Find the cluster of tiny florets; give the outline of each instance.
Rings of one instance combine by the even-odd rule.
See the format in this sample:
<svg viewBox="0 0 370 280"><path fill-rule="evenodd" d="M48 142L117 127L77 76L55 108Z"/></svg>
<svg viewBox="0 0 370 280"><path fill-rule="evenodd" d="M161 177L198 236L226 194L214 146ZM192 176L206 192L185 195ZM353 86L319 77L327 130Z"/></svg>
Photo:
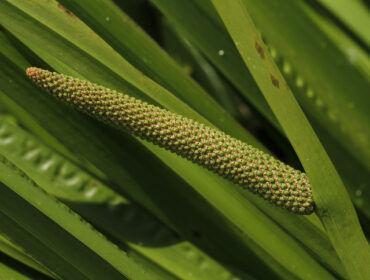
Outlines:
<svg viewBox="0 0 370 280"><path fill-rule="evenodd" d="M295 213L304 214L309 214L313 212L314 206L310 187L307 176L267 154L220 131L166 110L146 103L134 98L89 82L32 67L27 69L27 74L31 80L58 98L72 105L81 111L97 119L113 126L124 130L136 136L158 145L209 169L270 201L276 205L287 209Z"/></svg>

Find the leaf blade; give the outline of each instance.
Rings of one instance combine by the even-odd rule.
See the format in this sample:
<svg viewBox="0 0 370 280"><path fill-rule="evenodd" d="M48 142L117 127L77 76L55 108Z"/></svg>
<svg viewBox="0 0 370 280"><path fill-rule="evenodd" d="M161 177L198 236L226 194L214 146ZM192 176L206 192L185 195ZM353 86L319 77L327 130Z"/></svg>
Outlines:
<svg viewBox="0 0 370 280"><path fill-rule="evenodd" d="M221 0L212 0L230 33L234 40L239 42L238 49L260 87L263 94L280 122L302 162L312 183L318 207L318 213L324 224L334 247L350 275L359 279L365 279L369 272L369 268L366 264L370 259L370 253L369 248L358 221L354 208L338 175L330 160L300 108L289 88L284 82L284 78L270 56L265 54L266 47L259 36L246 8L241 1L228 2ZM246 36L247 32L253 38ZM355 258L355 252L359 253ZM325 209L326 213L320 212ZM320 161L320 166L316 165ZM320 168L325 165L325 169Z"/></svg>

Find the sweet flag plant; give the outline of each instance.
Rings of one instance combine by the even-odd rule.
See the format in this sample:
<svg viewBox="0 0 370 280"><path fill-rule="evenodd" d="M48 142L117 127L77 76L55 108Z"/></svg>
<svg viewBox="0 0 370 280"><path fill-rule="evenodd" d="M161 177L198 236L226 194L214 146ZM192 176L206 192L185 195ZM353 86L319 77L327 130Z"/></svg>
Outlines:
<svg viewBox="0 0 370 280"><path fill-rule="evenodd" d="M0 279L140 280L351 279L369 280L370 271L370 183L369 179L370 165L370 58L369 7L364 0L140 0L0 0Z"/></svg>

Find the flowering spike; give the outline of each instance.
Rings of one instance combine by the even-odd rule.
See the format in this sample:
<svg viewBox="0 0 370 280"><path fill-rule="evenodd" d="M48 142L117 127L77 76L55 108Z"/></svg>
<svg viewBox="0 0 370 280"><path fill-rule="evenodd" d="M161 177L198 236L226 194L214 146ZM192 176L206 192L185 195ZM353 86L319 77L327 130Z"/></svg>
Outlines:
<svg viewBox="0 0 370 280"><path fill-rule="evenodd" d="M27 69L26 73L30 79L53 95L83 112L105 123L124 130L129 133L165 148L220 175L261 196L278 206L298 214L311 214L315 208L308 179L305 174L283 163L269 155L218 130L158 107L146 103L134 98L86 81L32 67Z"/></svg>

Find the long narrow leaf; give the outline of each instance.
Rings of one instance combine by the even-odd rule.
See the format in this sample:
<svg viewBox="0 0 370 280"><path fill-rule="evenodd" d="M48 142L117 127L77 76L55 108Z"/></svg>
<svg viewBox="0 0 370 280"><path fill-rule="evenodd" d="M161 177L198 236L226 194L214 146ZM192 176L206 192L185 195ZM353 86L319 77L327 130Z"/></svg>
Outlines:
<svg viewBox="0 0 370 280"><path fill-rule="evenodd" d="M31 269L29 269L21 263L20 263L13 259L1 253L0 254L0 280L30 280L34 279L43 280L47 280L56 279L54 278L50 278L43 275L34 271Z"/></svg>
<svg viewBox="0 0 370 280"><path fill-rule="evenodd" d="M370 170L370 151L369 147L370 135L368 109L370 105L370 99L366 96L370 85L369 79L348 56L343 54L341 47L334 42L313 22L305 11L305 1L288 0L284 1L272 0L261 1L251 0L242 0L248 6L250 14L255 21L261 33L273 51L273 55L280 59L282 64L282 71L293 78L294 94L309 118L315 126L321 126L353 156ZM275 8L279 10L281 16L274 12Z"/></svg>
<svg viewBox="0 0 370 280"><path fill-rule="evenodd" d="M40 272L45 275L47 275L53 278L55 277L51 271L47 269L33 258L27 254L19 247L12 243L8 240L2 236L0 236L0 251L14 259L18 261L26 266L28 266Z"/></svg>
<svg viewBox="0 0 370 280"><path fill-rule="evenodd" d="M326 153L300 108L289 88L286 84L282 75L268 53L245 7L241 1L212 0L230 33L234 40L238 42L238 49L243 58L276 116L280 122L304 166L313 185L318 208L317 212L324 224L331 240L349 275L355 279L365 279L370 273L369 267L370 257L369 247L360 226L353 206L342 182Z"/></svg>
<svg viewBox="0 0 370 280"><path fill-rule="evenodd" d="M324 6L328 9L338 18L346 25L347 25L351 32L355 33L364 43L370 49L370 35L368 31L368 27L370 26L370 20L368 7L366 7L366 3L360 0L347 1L343 0L315 0Z"/></svg>

